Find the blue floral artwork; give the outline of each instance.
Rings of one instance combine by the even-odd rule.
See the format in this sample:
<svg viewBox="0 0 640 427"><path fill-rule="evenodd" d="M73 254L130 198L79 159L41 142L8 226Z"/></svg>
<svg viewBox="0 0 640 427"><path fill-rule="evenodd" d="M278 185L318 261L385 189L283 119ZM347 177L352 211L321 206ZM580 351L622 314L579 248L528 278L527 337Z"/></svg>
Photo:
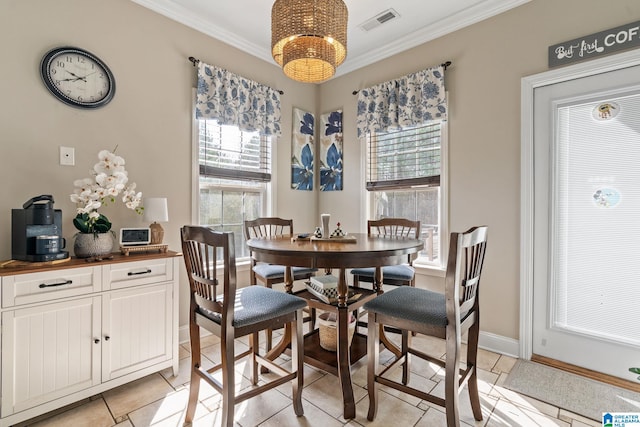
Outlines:
<svg viewBox="0 0 640 427"><path fill-rule="evenodd" d="M343 145L342 122L342 110L337 110L321 116L320 143L320 191L343 191Z"/></svg>
<svg viewBox="0 0 640 427"><path fill-rule="evenodd" d="M313 172L314 164L314 116L310 113L294 107L293 112L292 147L292 152L291 169L292 173L291 184L292 189L307 191L312 191L314 176Z"/></svg>

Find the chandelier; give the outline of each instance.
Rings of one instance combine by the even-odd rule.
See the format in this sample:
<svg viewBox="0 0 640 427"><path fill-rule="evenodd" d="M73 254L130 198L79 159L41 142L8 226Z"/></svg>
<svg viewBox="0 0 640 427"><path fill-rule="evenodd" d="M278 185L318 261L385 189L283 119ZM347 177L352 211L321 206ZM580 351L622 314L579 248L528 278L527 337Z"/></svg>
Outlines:
<svg viewBox="0 0 640 427"><path fill-rule="evenodd" d="M328 79L335 74L336 67L344 61L347 51L347 28L348 10L343 0L276 0L272 8L272 55L275 61L282 67L285 74L292 79L301 82L320 82Z"/></svg>

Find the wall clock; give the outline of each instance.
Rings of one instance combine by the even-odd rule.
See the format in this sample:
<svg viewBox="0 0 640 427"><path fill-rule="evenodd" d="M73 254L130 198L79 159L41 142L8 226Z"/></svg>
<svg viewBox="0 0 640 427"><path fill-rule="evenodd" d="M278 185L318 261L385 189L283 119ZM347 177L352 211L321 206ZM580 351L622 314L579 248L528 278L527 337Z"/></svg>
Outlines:
<svg viewBox="0 0 640 427"><path fill-rule="evenodd" d="M57 98L67 104L75 107L91 109L104 106L111 101L115 93L115 79L107 65L95 55L83 49L72 47L58 47L46 53L41 62L41 77L48 90Z"/></svg>

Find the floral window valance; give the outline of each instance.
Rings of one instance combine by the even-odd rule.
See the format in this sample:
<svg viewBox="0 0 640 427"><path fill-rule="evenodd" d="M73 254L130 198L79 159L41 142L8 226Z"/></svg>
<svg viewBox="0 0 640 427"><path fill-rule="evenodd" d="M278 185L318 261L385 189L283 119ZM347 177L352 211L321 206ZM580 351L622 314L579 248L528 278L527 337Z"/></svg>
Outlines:
<svg viewBox="0 0 640 427"><path fill-rule="evenodd" d="M215 119L220 125L234 125L243 131L251 132L258 131L265 135L279 136L281 132L280 124L281 118L280 94L277 90L214 66L206 64L200 61L198 65L198 81L196 107L196 119Z"/></svg>
<svg viewBox="0 0 640 427"><path fill-rule="evenodd" d="M359 138L364 138L368 133L383 132L427 123L436 120L446 120L447 113L444 80L444 66L441 65L420 71L361 90L358 95L357 114L357 134Z"/></svg>

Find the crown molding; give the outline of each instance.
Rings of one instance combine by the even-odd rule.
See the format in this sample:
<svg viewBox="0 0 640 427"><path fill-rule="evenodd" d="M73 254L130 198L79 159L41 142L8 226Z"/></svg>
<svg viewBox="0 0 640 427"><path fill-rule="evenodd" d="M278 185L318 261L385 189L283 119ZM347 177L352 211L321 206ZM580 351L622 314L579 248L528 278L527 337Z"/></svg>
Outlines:
<svg viewBox="0 0 640 427"><path fill-rule="evenodd" d="M422 44L507 11L527 3L532 0L487 0L458 13L452 15L434 24L380 47L353 58L349 58L336 72L336 77L350 72L379 61Z"/></svg>
<svg viewBox="0 0 640 427"><path fill-rule="evenodd" d="M189 27L202 33L239 49L247 53L272 63L272 59L269 51L265 51L264 47L251 42L239 36L238 34L230 32L221 28L209 21L204 20L186 8L179 4L165 0L130 0L133 2Z"/></svg>
<svg viewBox="0 0 640 427"><path fill-rule="evenodd" d="M393 41L376 49L370 50L357 56L348 56L346 61L337 69L334 78L346 74L422 44L527 3L532 0L486 0L442 20L430 26ZM177 2L169 0L131 0L131 1L200 32L277 66L271 58L270 51L263 46L249 41L236 34L223 29L213 23L203 19Z"/></svg>

